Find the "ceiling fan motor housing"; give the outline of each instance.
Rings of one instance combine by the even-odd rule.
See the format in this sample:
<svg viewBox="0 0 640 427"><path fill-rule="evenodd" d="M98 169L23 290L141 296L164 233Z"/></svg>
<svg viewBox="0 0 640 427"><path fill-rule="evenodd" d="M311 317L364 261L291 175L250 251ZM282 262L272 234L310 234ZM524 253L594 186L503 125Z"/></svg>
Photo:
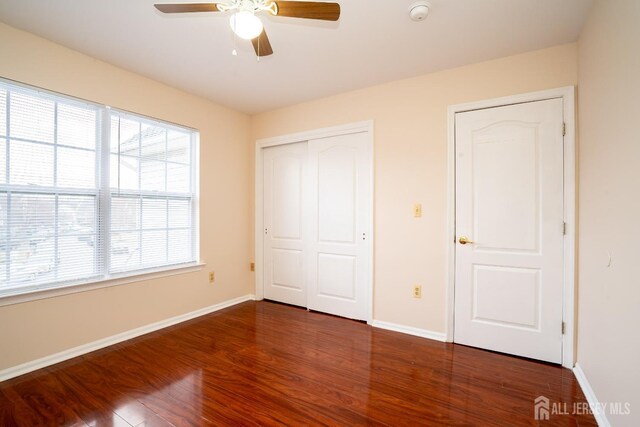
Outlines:
<svg viewBox="0 0 640 427"><path fill-rule="evenodd" d="M430 2L424 1L416 1L410 6L409 11L410 18L414 21L418 22L426 19L429 13L431 6Z"/></svg>

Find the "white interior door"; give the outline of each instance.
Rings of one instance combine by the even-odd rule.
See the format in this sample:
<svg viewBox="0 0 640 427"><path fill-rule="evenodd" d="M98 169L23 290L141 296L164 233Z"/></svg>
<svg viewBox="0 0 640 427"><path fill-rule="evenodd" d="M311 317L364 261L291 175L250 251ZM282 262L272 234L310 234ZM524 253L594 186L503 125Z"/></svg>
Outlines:
<svg viewBox="0 0 640 427"><path fill-rule="evenodd" d="M563 249L563 102L560 98L455 114L456 156L456 213L455 314L454 342L556 363L562 360ZM462 245L463 236L473 242Z"/></svg>
<svg viewBox="0 0 640 427"><path fill-rule="evenodd" d="M355 319L366 320L369 316L371 279L369 274L371 239L368 235L371 222L371 155L368 132L357 133L312 140L309 141L309 196L308 237L309 259L307 281L309 285L308 308L315 310Z"/></svg>
<svg viewBox="0 0 640 427"><path fill-rule="evenodd" d="M276 146L264 149L263 153L264 241L264 274L263 278L265 298L290 304L306 307L307 302L304 272L305 268L305 231L304 222L307 151L307 142Z"/></svg>

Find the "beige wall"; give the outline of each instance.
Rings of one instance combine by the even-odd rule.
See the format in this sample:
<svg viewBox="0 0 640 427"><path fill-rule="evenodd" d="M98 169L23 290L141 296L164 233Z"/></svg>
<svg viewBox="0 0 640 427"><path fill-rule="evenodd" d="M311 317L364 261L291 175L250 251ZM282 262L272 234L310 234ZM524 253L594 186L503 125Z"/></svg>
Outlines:
<svg viewBox="0 0 640 427"><path fill-rule="evenodd" d="M577 49L575 43L556 47L435 73L351 92L257 115L252 118L252 140L369 119L375 120L375 264L374 319L440 332L445 332L447 245L447 105L577 84ZM412 299L412 284L420 284L424 287L422 299ZM412 212L413 203L423 203L423 218L414 218Z"/></svg>
<svg viewBox="0 0 640 427"><path fill-rule="evenodd" d="M600 402L632 402L632 416L608 416L610 423L617 426L640 426L640 367L640 259L639 255L640 223L640 202L638 187L640 183L640 139L637 127L640 114L640 2L636 0L617 0L613 1L596 1L579 39L579 129L580 133L579 278L579 321L578 360ZM611 264L608 268L608 254L611 254Z"/></svg>
<svg viewBox="0 0 640 427"><path fill-rule="evenodd" d="M249 226L251 216L247 209L250 203L249 120L247 116L118 68L0 23L0 76L199 129L201 137L201 258L208 264L206 270L216 270L216 284L208 284L207 271L193 273L9 306L0 307L0 370L127 330L253 292L253 275L249 271L251 236Z"/></svg>

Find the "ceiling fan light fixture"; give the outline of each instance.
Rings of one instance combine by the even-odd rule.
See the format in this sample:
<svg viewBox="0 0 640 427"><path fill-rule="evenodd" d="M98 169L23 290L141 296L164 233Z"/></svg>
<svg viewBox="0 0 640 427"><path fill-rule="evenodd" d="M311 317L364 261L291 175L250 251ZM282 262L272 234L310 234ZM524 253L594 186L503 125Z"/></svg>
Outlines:
<svg viewBox="0 0 640 427"><path fill-rule="evenodd" d="M262 22L254 13L245 10L234 13L230 18L230 25L235 34L242 39L249 40L256 38L262 33L264 27Z"/></svg>

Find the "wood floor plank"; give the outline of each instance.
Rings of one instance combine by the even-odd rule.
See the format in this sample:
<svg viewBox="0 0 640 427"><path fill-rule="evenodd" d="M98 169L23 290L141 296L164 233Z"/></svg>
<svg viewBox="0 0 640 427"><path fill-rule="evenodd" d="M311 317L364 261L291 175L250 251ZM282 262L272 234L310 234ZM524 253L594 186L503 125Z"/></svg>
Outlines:
<svg viewBox="0 0 640 427"><path fill-rule="evenodd" d="M448 343L442 343L370 327L366 324L269 302L248 302L119 344L0 384L0 426L61 425L187 426L210 425L266 426L271 425L381 425L538 426L533 416L533 400L541 394L556 402L572 405L586 400L572 372L559 366ZM581 414L552 417L545 425L596 426L593 416Z"/></svg>
<svg viewBox="0 0 640 427"><path fill-rule="evenodd" d="M57 396L58 401L66 405L71 409L82 419L84 423L91 426L96 425L114 425L128 426L129 424L120 420L119 417L115 417L113 412L110 408L97 406L92 396L85 393L79 393L66 385L62 375L57 375L49 373L37 378L49 391Z"/></svg>
<svg viewBox="0 0 640 427"><path fill-rule="evenodd" d="M15 405L18 425L34 425L87 426L87 425L68 403L67 405L64 399L51 388L47 387L39 378L33 378L29 380L20 382L10 388L2 390L6 397ZM43 376L47 375L45 372Z"/></svg>

